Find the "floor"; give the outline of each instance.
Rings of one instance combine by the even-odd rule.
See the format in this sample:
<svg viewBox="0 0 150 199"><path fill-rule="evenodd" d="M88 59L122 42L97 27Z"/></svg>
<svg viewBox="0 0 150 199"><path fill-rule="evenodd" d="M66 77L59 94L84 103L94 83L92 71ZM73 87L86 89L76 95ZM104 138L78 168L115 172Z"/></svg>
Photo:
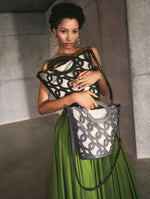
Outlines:
<svg viewBox="0 0 150 199"><path fill-rule="evenodd" d="M134 174L136 178L139 188L141 193L142 199L150 199L150 159L132 159L132 157L128 156L131 163L131 165L133 169Z"/></svg>
<svg viewBox="0 0 150 199"><path fill-rule="evenodd" d="M3 199L48 199L48 187L50 172L50 167L52 151L54 127L59 114L52 114L54 115L43 116L39 118L24 121L0 126L0 176L0 198ZM143 199L150 199L150 190L149 186L150 182L150 159L141 159L137 160L134 158L129 156L130 161Z"/></svg>

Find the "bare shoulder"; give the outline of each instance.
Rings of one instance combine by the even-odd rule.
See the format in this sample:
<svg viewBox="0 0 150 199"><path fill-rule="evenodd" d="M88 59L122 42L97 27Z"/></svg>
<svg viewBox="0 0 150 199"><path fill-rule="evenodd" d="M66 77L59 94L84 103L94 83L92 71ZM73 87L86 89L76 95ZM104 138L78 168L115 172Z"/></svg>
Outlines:
<svg viewBox="0 0 150 199"><path fill-rule="evenodd" d="M101 66L102 66L100 58L99 53L97 49L98 48L96 48L92 46L91 49L93 52L98 61Z"/></svg>
<svg viewBox="0 0 150 199"><path fill-rule="evenodd" d="M42 71L46 70L47 69L47 65L48 65L51 59L49 60L47 60L43 62L42 67Z"/></svg>
<svg viewBox="0 0 150 199"><path fill-rule="evenodd" d="M92 52L93 51L95 55L98 55L98 51L96 47L92 46L91 47Z"/></svg>

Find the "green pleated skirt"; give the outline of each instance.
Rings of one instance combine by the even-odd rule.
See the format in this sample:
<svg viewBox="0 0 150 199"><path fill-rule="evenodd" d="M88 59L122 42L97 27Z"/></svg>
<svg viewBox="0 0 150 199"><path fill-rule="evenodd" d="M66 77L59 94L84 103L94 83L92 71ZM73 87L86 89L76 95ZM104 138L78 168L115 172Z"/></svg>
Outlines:
<svg viewBox="0 0 150 199"><path fill-rule="evenodd" d="M59 118L56 124L54 138L53 150L52 167L50 181L49 199L139 199L141 198L131 167L123 147L122 145L121 148L117 164L116 165L111 176L106 183L96 190L92 191L86 191L81 188L76 179L72 161L71 144L69 127L67 115L64 111ZM114 160L118 147L118 140L116 140L112 155L104 158L92 160L80 160L76 151L76 161L78 173L81 183L86 187L93 187L104 179L108 174L110 170Z"/></svg>

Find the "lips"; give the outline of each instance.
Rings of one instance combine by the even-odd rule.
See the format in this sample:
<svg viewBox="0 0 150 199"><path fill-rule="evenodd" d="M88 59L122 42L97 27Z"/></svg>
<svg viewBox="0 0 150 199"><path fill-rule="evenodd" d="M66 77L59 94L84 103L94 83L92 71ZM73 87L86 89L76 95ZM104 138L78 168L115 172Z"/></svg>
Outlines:
<svg viewBox="0 0 150 199"><path fill-rule="evenodd" d="M65 45L70 46L74 43L65 43Z"/></svg>

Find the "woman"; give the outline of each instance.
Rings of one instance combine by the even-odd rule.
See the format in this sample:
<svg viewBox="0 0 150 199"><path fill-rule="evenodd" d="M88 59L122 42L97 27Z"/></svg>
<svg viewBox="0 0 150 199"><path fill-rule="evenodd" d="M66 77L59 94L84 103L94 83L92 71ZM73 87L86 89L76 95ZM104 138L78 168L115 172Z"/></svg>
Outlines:
<svg viewBox="0 0 150 199"><path fill-rule="evenodd" d="M42 70L38 74L38 78L42 81L39 92L38 108L39 114L48 114L72 105L77 104L88 110L93 109L97 107L96 98L98 101L99 93L105 96L108 92L108 88L104 78L100 71L97 70L97 66L93 58L89 53L92 50L100 64L101 64L97 50L93 47L75 47L76 40L79 44L79 32L85 20L85 17L81 8L81 7L71 3L59 3L53 7L49 20L54 36L55 40L57 40L59 49L57 54L51 59L43 63ZM71 152L70 132L68 124L68 119L65 111L63 111L57 122L55 130L53 152L52 166L49 197L51 199L121 199L139 199L140 195L131 169L122 145L118 161L112 174L106 183L95 191L86 191L81 188L76 179L73 167ZM104 158L92 160L81 160L77 154L76 159L78 174L82 184L86 187L93 187L104 179L109 172L115 157L118 146L118 139L116 141L112 155ZM70 82L62 86L62 81L60 78L64 67L72 67L72 66L77 70L73 77L70 77ZM58 70L58 76L60 77L51 78L46 70L53 69ZM49 100L50 91L56 98L56 100Z"/></svg>

